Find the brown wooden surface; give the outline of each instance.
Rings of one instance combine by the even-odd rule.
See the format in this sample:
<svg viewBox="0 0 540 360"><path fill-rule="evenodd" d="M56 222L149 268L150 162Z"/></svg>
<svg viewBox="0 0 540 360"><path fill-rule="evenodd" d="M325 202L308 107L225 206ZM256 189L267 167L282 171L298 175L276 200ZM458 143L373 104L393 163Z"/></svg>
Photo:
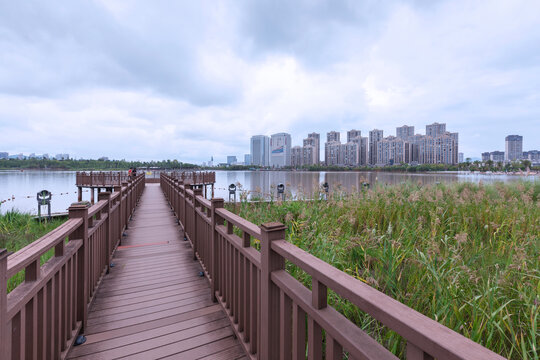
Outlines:
<svg viewBox="0 0 540 360"><path fill-rule="evenodd" d="M72 348L68 355L69 359L114 359L118 358L141 359L166 358L177 359L239 359L245 356L239 343L234 337L230 323L220 305L211 302L209 283L206 278L197 276L201 269L199 262L193 260L193 251L189 243L183 240L183 235L158 184L148 184L126 232L128 236L123 239L112 260L115 265L103 279L88 313L88 320L85 332L87 339L85 344Z"/></svg>

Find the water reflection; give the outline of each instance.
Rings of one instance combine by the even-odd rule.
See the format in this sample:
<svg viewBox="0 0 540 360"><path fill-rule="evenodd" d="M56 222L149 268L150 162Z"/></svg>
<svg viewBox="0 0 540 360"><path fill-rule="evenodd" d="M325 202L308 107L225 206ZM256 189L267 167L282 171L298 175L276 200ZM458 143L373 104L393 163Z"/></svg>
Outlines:
<svg viewBox="0 0 540 360"><path fill-rule="evenodd" d="M287 195L309 197L321 190L321 185L326 182L330 185L330 191L355 192L362 188L364 183L372 184L381 183L390 185L407 182L423 185L438 183L465 182L482 182L487 183L499 181L506 182L525 180L536 181L540 177L529 177L510 175L490 175L459 173L423 173L419 174L409 173L369 172L317 172L287 171L216 171L216 186L215 197L228 198L227 186L232 183L241 185L244 190L248 191L250 197L263 197L267 198L276 196L276 186L281 183L285 184Z"/></svg>

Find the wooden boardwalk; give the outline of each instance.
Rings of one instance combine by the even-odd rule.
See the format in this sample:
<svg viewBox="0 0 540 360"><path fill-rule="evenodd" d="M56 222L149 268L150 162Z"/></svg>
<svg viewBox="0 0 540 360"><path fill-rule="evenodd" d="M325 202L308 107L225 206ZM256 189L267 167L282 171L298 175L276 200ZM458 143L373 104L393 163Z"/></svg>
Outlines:
<svg viewBox="0 0 540 360"><path fill-rule="evenodd" d="M220 305L211 301L209 284L206 278L198 276L201 269L199 262L193 260L193 249L183 239L183 235L158 184L147 184L139 204L127 231L127 235L114 255L114 266L101 284L89 311L87 327L84 333L87 339L85 344L72 348L68 355L68 359L153 359L160 358L183 359L243 359L245 355L240 344L234 337L230 323Z"/></svg>

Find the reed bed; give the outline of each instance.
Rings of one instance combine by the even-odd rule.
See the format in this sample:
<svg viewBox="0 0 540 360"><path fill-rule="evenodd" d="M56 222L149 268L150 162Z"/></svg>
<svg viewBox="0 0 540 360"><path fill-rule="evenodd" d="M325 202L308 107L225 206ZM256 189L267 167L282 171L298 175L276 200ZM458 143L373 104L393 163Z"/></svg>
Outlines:
<svg viewBox="0 0 540 360"><path fill-rule="evenodd" d="M31 215L14 211L10 211L0 215L0 249L5 248L10 252L15 252L21 249L31 243L60 225L66 220L62 219L54 219L50 221L38 221ZM9 292L24 281L24 271L21 271L10 279L9 278L7 286ZM42 264L52 257L54 253L53 248L41 257Z"/></svg>
<svg viewBox="0 0 540 360"><path fill-rule="evenodd" d="M272 202L253 203L244 201L232 208L241 216L257 224L272 221L280 221L287 225L287 240L323 260L431 318L492 350L510 359L538 359L540 272L540 182L524 182L515 184L496 183L491 185L463 183L420 186L415 184L383 185L348 195L338 192L331 194L329 200ZM405 342L401 337L331 292L329 300L334 307L356 323L398 356L403 357ZM287 270L309 287L311 278L291 264L287 264Z"/></svg>

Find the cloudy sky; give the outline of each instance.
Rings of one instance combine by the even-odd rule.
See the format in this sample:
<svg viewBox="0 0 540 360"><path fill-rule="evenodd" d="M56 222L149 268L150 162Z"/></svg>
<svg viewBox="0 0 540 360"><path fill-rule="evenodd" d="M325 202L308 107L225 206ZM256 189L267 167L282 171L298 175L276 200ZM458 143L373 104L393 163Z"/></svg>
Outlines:
<svg viewBox="0 0 540 360"><path fill-rule="evenodd" d="M310 132L342 131L357 128L366 136L369 130L379 127L387 135L395 135L395 126L414 125L418 133L425 133L425 124L446 121L448 130L460 133L460 149L468 157L478 157L482 151L504 150L504 137L509 134L524 135L524 150L540 149L540 2L536 0L369 1L276 1L114 1L5 1L0 2L0 150L12 153L69 153L77 157L101 157L149 160L168 159L200 163L214 156L217 161L224 161L226 156L248 154L250 135L290 132L295 146Z"/></svg>

